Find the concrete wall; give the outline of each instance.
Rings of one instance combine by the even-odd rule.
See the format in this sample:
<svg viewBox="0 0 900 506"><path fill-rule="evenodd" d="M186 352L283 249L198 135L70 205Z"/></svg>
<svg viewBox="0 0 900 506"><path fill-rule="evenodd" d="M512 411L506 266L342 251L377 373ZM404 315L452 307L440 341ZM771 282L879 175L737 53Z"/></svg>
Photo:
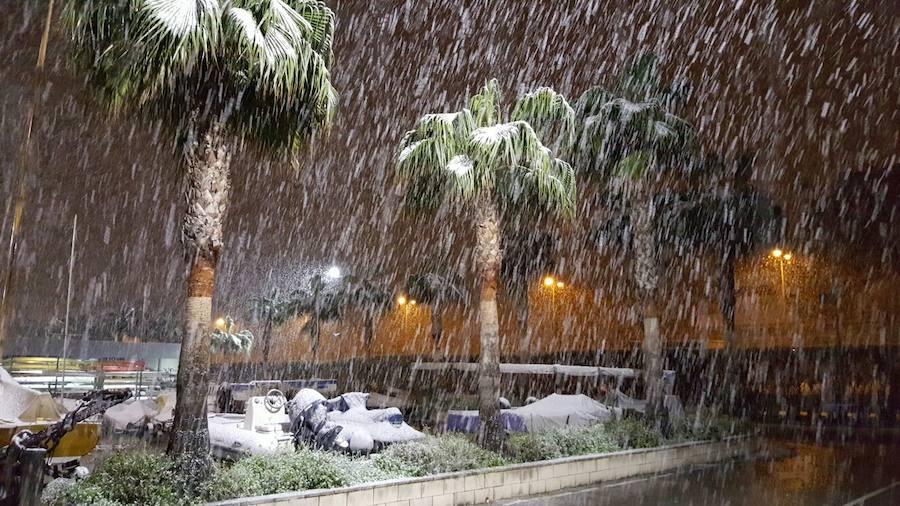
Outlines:
<svg viewBox="0 0 900 506"><path fill-rule="evenodd" d="M478 470L443 474L414 479L392 480L336 489L307 491L237 499L213 504L220 506L248 506L252 505L281 506L450 506L478 504L551 492L566 488L625 478L643 474L658 473L689 465L707 463L752 455L760 450L761 440L751 437L739 437L717 442L695 442L650 449L631 450L607 454L582 456Z"/></svg>

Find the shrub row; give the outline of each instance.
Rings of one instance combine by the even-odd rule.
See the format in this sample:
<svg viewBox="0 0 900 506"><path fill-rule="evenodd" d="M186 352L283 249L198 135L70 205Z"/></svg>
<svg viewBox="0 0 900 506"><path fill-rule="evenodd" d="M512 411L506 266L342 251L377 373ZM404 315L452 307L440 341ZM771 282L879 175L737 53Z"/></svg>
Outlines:
<svg viewBox="0 0 900 506"><path fill-rule="evenodd" d="M625 419L578 429L562 429L515 435L508 438L503 455L482 449L462 435L429 436L421 440L393 445L373 457L356 457L307 449L264 456L247 457L229 465L216 465L211 477L197 490L189 491L177 472L175 463L165 456L142 453L121 453L108 458L86 479L67 487L54 484L45 490L44 501L48 506L122 506L135 504L154 506L177 506L249 496L354 485L367 482L499 466L512 462L529 462L569 456L611 452L625 449L655 447L668 442L703 439L714 439L748 430L746 426L723 417L698 424L685 421L675 426L669 438L663 438L659 431L639 420Z"/></svg>

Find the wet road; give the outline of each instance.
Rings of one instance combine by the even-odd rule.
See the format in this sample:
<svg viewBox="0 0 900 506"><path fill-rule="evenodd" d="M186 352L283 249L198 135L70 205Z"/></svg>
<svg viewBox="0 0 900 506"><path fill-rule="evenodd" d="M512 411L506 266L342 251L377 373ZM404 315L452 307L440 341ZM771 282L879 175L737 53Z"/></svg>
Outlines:
<svg viewBox="0 0 900 506"><path fill-rule="evenodd" d="M698 466L672 473L633 479L558 492L550 495L497 503L506 506L596 506L680 505L703 506L722 505L805 506L838 505L893 506L900 505L900 445L870 444L823 445L789 442L777 442L776 457L751 461L736 461L714 465Z"/></svg>

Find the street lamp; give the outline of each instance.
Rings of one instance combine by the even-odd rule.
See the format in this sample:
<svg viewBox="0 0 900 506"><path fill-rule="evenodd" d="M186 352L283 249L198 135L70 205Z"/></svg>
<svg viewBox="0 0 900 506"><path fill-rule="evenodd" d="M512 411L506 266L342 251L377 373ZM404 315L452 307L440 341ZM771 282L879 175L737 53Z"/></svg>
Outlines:
<svg viewBox="0 0 900 506"><path fill-rule="evenodd" d="M226 322L226 320L222 317L220 317L215 320L215 325L217 328L224 329Z"/></svg>
<svg viewBox="0 0 900 506"><path fill-rule="evenodd" d="M778 261L780 273L781 288L782 298L785 299L786 297L785 281L784 264L792 259L792 254L784 252L780 248L776 248L772 250L770 255Z"/></svg>
<svg viewBox="0 0 900 506"><path fill-rule="evenodd" d="M553 277L549 276L548 276L543 279L543 284L548 287L552 287L555 283L556 285L556 281Z"/></svg>
<svg viewBox="0 0 900 506"><path fill-rule="evenodd" d="M407 301L406 297L402 296L399 296L396 300L398 305L402 306L406 304L407 302Z"/></svg>
<svg viewBox="0 0 900 506"><path fill-rule="evenodd" d="M330 279L338 279L342 277L341 270L336 266L332 266L326 270L324 274Z"/></svg>

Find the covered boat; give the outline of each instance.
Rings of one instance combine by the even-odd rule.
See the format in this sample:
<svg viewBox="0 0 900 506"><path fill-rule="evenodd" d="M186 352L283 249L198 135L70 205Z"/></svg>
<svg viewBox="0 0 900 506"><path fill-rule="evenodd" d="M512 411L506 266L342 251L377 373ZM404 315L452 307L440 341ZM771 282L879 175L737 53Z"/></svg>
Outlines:
<svg viewBox="0 0 900 506"><path fill-rule="evenodd" d="M53 399L49 393L40 392L21 385L12 378L4 368L0 367L0 447L8 446L14 434L26 429L37 432L62 419L67 410ZM54 448L50 460L51 464L58 464L75 460L85 455L95 448L100 438L100 423L87 421L75 426L73 430L67 433Z"/></svg>

